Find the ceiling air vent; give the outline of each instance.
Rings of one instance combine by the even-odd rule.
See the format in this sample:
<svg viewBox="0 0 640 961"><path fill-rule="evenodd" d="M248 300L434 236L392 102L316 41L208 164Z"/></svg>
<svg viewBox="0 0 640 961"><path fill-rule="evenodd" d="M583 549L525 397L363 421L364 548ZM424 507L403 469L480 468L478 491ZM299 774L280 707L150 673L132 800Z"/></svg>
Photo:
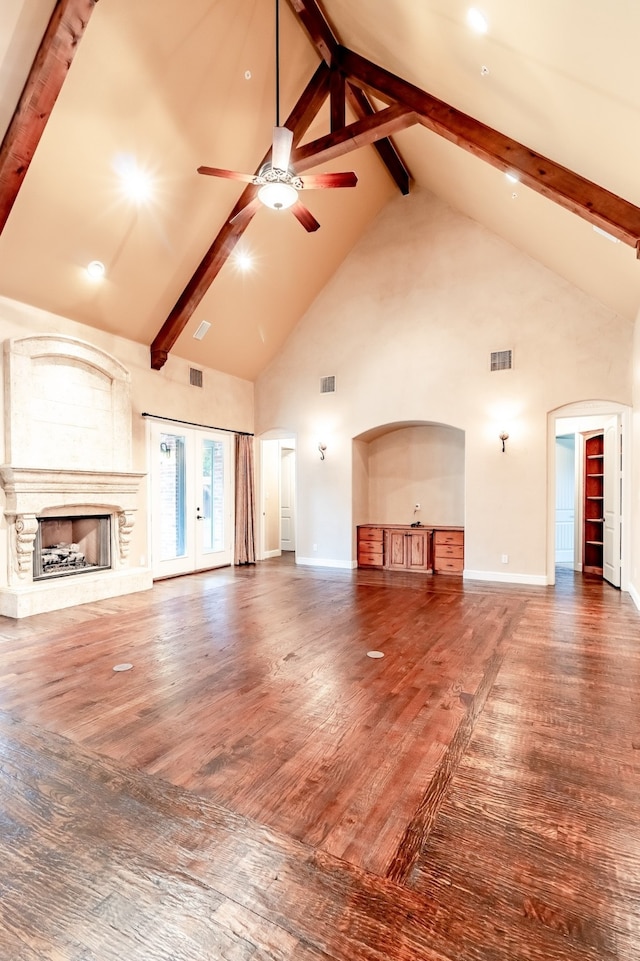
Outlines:
<svg viewBox="0 0 640 961"><path fill-rule="evenodd" d="M512 369L512 349L507 350L493 351L490 358L490 370L493 371Z"/></svg>
<svg viewBox="0 0 640 961"><path fill-rule="evenodd" d="M336 391L336 379L334 375L327 376L321 377L320 382L320 393L331 393Z"/></svg>
<svg viewBox="0 0 640 961"><path fill-rule="evenodd" d="M199 387L202 388L203 384L203 374L202 370L191 368L189 370L189 381L191 386Z"/></svg>

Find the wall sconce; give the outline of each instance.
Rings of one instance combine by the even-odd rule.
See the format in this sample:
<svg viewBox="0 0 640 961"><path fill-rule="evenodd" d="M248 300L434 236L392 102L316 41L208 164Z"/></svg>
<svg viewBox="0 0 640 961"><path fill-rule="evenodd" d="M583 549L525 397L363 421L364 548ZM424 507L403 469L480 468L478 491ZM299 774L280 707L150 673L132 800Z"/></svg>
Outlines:
<svg viewBox="0 0 640 961"><path fill-rule="evenodd" d="M502 451L504 454L505 450L505 443L508 438L509 438L509 434L507 432L503 431L502 431L499 436L499 437L502 442Z"/></svg>
<svg viewBox="0 0 640 961"><path fill-rule="evenodd" d="M320 453L320 459L323 460L325 459L325 452L327 448L327 445L321 442L319 442L318 447L318 449Z"/></svg>

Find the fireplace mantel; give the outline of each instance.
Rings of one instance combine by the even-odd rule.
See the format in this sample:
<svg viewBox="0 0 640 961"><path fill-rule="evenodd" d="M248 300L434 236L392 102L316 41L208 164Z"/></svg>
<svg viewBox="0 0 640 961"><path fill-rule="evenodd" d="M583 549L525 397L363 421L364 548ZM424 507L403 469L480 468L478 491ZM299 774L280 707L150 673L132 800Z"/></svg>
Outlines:
<svg viewBox="0 0 640 961"><path fill-rule="evenodd" d="M147 475L143 473L92 471L71 471L16 467L11 465L2 465L0 469L0 477L6 498L5 514L40 513L44 510L75 506L111 506L121 510L135 510L140 481Z"/></svg>

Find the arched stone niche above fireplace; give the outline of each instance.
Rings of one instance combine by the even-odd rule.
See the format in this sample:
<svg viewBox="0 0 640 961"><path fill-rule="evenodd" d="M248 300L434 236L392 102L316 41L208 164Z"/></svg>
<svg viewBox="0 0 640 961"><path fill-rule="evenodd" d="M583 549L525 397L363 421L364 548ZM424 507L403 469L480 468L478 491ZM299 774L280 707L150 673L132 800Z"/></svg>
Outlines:
<svg viewBox="0 0 640 961"><path fill-rule="evenodd" d="M23 468L106 471L130 471L132 446L130 388L130 373L113 357L90 344L73 338L57 335L40 335L5 341L5 394L7 401L5 416L6 462Z"/></svg>

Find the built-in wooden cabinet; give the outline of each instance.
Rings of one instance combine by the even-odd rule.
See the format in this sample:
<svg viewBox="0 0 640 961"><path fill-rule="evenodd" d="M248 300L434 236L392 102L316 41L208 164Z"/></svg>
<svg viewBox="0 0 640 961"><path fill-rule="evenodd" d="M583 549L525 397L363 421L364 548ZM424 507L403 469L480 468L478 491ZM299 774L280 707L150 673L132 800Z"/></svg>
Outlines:
<svg viewBox="0 0 640 961"><path fill-rule="evenodd" d="M464 563L464 530L434 530L433 538L434 560L434 569L436 573L462 574Z"/></svg>
<svg viewBox="0 0 640 961"><path fill-rule="evenodd" d="M424 526L413 528L409 525L360 525L357 529L357 566L429 573L462 574L464 562L464 529L459 527L446 527Z"/></svg>
<svg viewBox="0 0 640 961"><path fill-rule="evenodd" d="M604 493L604 437L602 432L585 437L584 496L584 533L583 556L583 572L603 575Z"/></svg>
<svg viewBox="0 0 640 961"><path fill-rule="evenodd" d="M382 527L367 526L358 528L357 556L358 566L379 568L384 566L384 531Z"/></svg>
<svg viewBox="0 0 640 961"><path fill-rule="evenodd" d="M392 570L408 570L428 572L432 570L431 553L431 531L421 529L389 528L384 531L384 553L385 561L384 566Z"/></svg>

